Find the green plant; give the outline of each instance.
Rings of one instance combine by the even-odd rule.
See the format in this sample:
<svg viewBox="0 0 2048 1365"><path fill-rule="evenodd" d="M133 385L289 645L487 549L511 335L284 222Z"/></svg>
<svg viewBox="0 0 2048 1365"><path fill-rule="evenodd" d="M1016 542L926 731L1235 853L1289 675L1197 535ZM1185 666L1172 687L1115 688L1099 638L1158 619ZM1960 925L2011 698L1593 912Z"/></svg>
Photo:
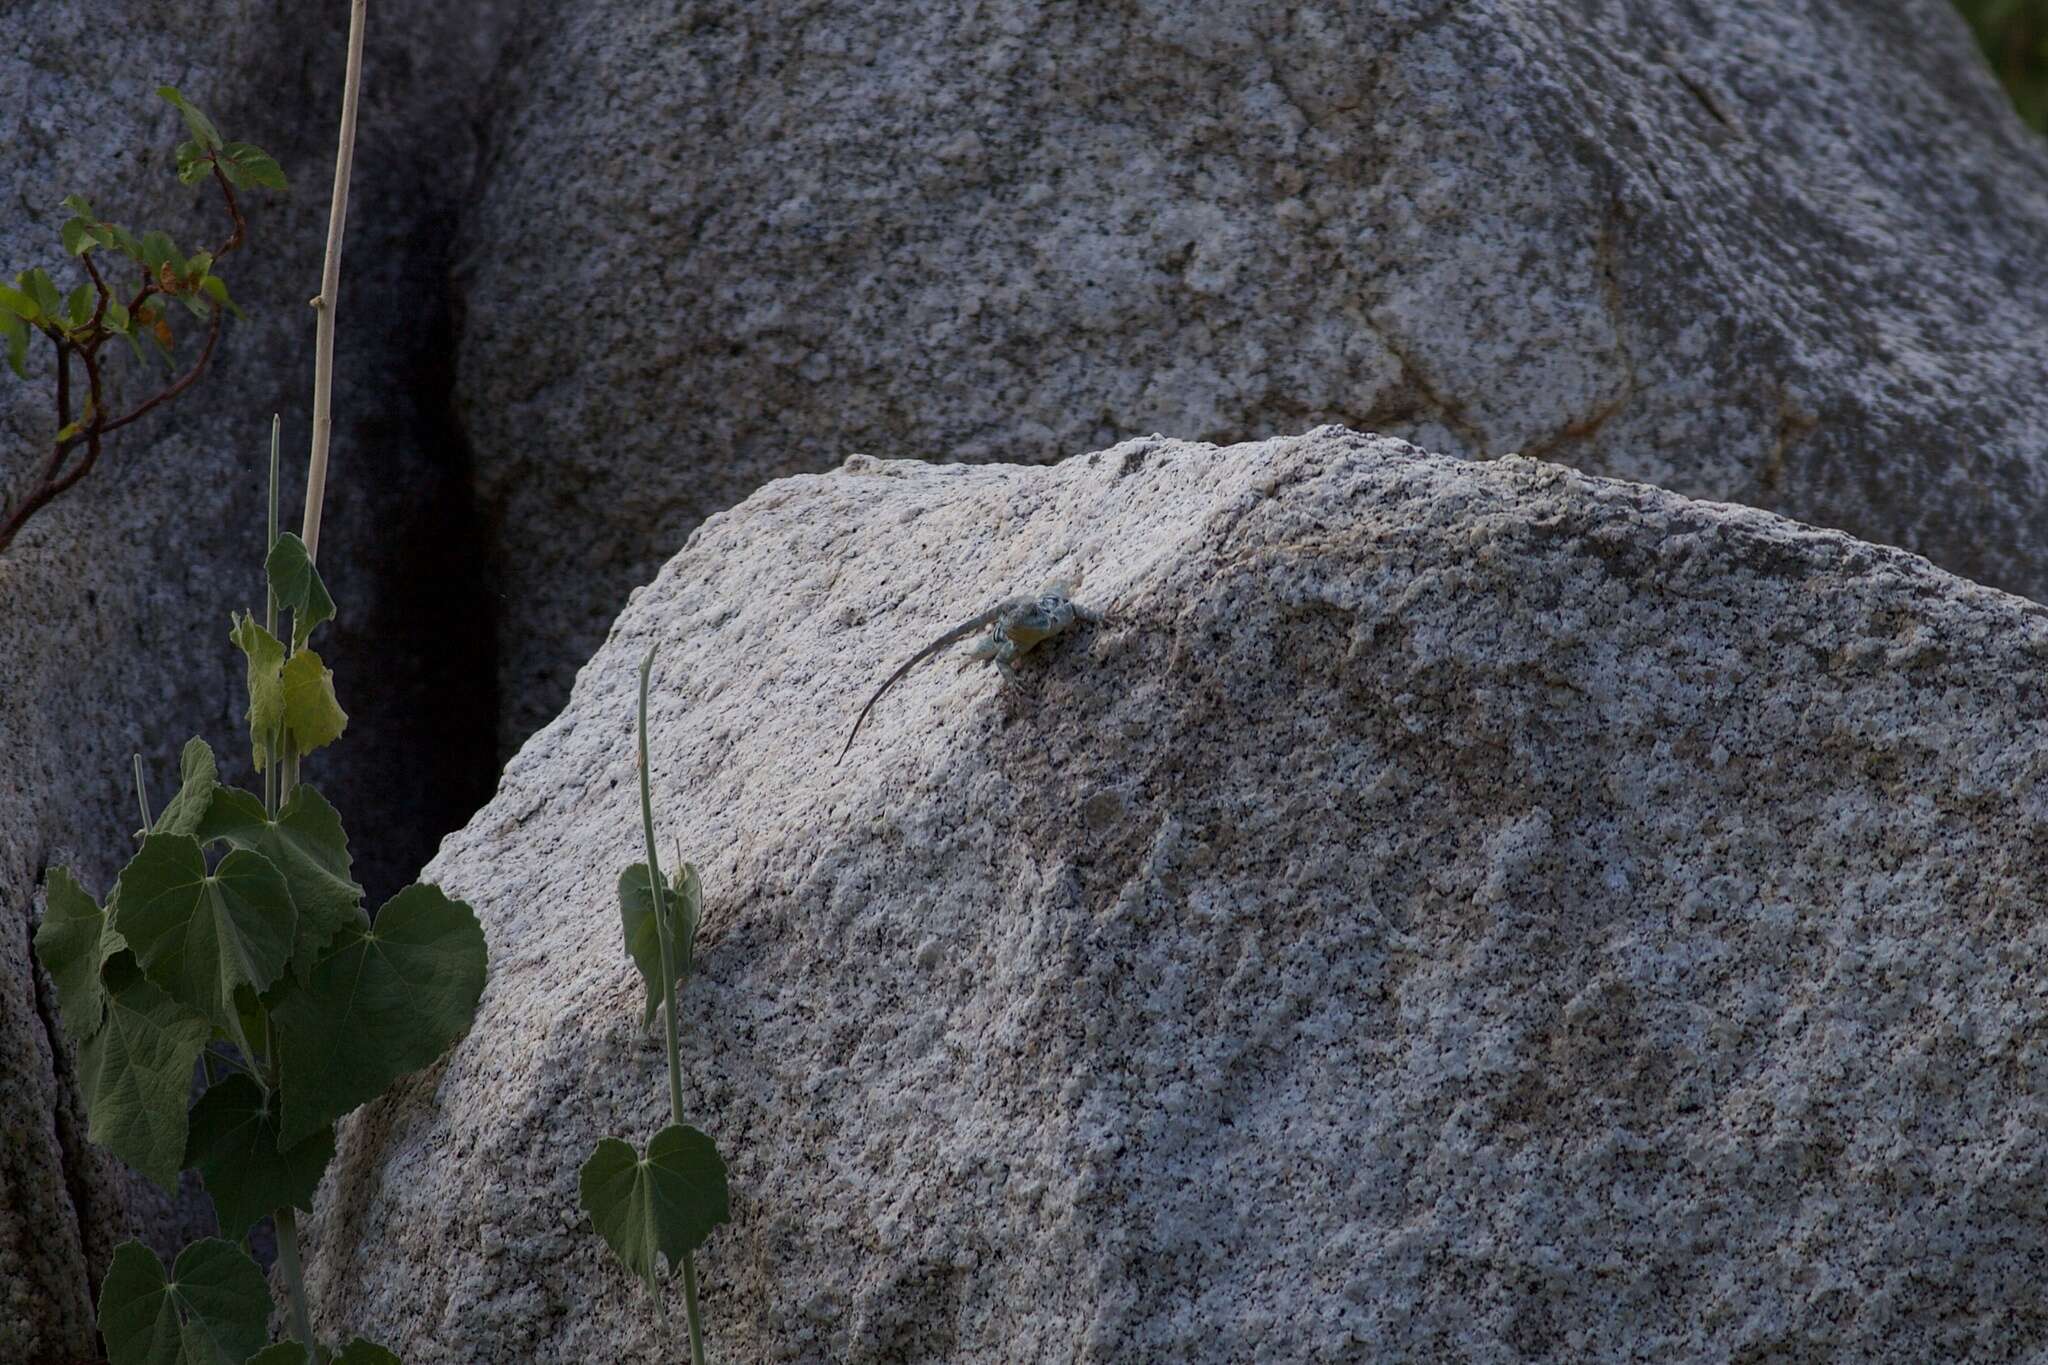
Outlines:
<svg viewBox="0 0 2048 1365"><path fill-rule="evenodd" d="M336 609L300 537L275 531L275 437L266 614L236 614L230 638L245 656L252 760L263 778L261 795L222 784L212 748L195 737L181 753L179 790L153 820L140 780L141 844L102 905L64 868L52 868L35 951L57 988L63 1025L76 1045L91 1137L169 1191L182 1167L195 1168L214 1204L223 1237L188 1246L167 1280L156 1256L136 1241L121 1246L101 1291L99 1321L113 1365L242 1362L264 1347L271 1300L260 1271L239 1242L266 1213L275 1219L296 1341L263 1352L265 1365L302 1358L313 1340L297 1253L295 1209L307 1209L334 1150L335 1120L436 1058L468 1029L486 976L486 946L474 912L427 883L412 885L386 903L373 923L364 911L340 817L314 787L299 780L301 758L339 738L346 724L327 669L309 640ZM195 1062L205 1067L205 1093L186 1109ZM358 1342L339 1358L353 1362L389 1359ZM289 634L278 633L282 610L292 614Z"/></svg>
<svg viewBox="0 0 2048 1365"><path fill-rule="evenodd" d="M226 312L241 316L218 270L219 262L243 245L246 225L234 191L254 187L284 190L287 182L275 159L250 144L224 141L212 122L173 87L163 86L156 92L178 110L193 138L175 151L178 179L189 185L210 177L221 195L232 229L218 247L186 256L162 230L135 233L100 217L85 198L69 194L60 203L71 215L59 229L63 246L79 263L88 279L65 294L40 266L15 275L13 286L0 285L0 339L15 375L27 379L26 358L31 332L43 334L55 349L56 429L52 447L27 490L0 510L0 553L5 551L28 519L87 475L99 460L105 438L181 394L199 379L213 353ZM117 417L110 406L103 348L116 336L131 346L139 365L148 368L145 340L169 369L175 337L170 320L170 304L180 304L205 325L204 342L190 368ZM139 272L135 289L122 300L94 260L94 252L112 252ZM82 372L85 393L74 413L72 360Z"/></svg>
<svg viewBox="0 0 2048 1365"><path fill-rule="evenodd" d="M335 1121L406 1074L430 1064L470 1027L487 972L486 944L473 910L426 883L407 887L368 918L338 813L301 776L302 758L339 738L347 725L326 666L309 642L336 609L315 564L327 465L334 308L362 58L364 0L353 0L341 132L319 311L312 444L302 536L278 531L278 425L273 419L263 618L235 612L230 639L244 655L250 744L261 795L223 785L212 749L196 737L181 752L179 791L154 818L136 756L141 843L102 906L66 869L52 869L35 952L56 986L63 1028L76 1045L90 1135L169 1191L184 1167L198 1171L225 1235L187 1246L169 1270L139 1241L118 1247L99 1294L98 1321L111 1365L398 1365L391 1353L358 1338L337 1354L315 1340L299 1259L295 1209L307 1209L334 1150ZM245 1244L249 1228L268 1212L274 1221L292 1328L286 1340L266 1345L272 1297ZM212 150L202 116L180 103L199 138L193 160ZM195 1068L203 1068L204 1093L187 1109Z"/></svg>
<svg viewBox="0 0 2048 1365"><path fill-rule="evenodd" d="M705 1358L693 1255L718 1225L730 1221L727 1170L710 1136L684 1123L676 996L694 971L696 935L702 919L702 887L695 867L683 862L671 882L664 881L659 867L652 810L647 737L647 697L654 652L651 648L640 668L638 720L639 783L646 861L628 866L619 877L619 894L625 947L647 986L643 1028L659 1009L665 1016L671 1122L651 1139L644 1157L619 1138L601 1138L578 1174L580 1203L605 1241L652 1294L664 1328L667 1322L665 1301L657 1286L658 1257L682 1272L692 1365L704 1365Z"/></svg>

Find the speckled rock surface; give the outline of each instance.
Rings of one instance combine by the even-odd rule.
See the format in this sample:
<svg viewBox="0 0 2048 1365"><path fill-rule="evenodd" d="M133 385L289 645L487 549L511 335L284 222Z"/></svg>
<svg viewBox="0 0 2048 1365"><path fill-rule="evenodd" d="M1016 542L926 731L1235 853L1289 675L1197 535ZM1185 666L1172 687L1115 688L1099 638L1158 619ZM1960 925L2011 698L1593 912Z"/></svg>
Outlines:
<svg viewBox="0 0 2048 1365"><path fill-rule="evenodd" d="M497 543L504 753L553 715L632 586L648 580L696 522L778 475L829 468L849 455L1044 462L1152 431L1221 442L1284 434L1331 420L1463 455L1531 454L1700 496L1744 502L1918 551L1978 581L2048 598L2039 528L2048 506L2048 144L2017 124L1946 0L1687 6L1652 0L1384 0L1335 6L1236 0L1107 5L1063 1L748 6L710 0L596 0L538 25L495 106L490 165L464 229L458 396Z"/></svg>
<svg viewBox="0 0 2048 1365"><path fill-rule="evenodd" d="M1231 449L1146 439L1044 468L873 462L777 482L707 523L622 614L561 715L522 749L494 800L428 869L483 917L493 970L473 1031L444 1063L349 1123L315 1223L311 1277L324 1323L384 1339L409 1361L654 1359L653 1311L576 1213L575 1170L603 1133L643 1142L667 1119L662 1052L637 1030L641 985L617 944L616 874L639 855L631 726L637 660L658 643L652 755L660 823L702 867L710 922L684 1012L686 1108L732 1159L735 1215L698 1260L716 1355L749 1362L2030 1359L2048 1340L2048 1220L2042 1166L2048 1023L2048 610L1842 534L1521 459L1469 464L1334 429ZM1073 568L1110 619L1027 658L1012 690L991 669L933 662L885 697L843 765L832 764L857 705L896 661L993 598Z"/></svg>
<svg viewBox="0 0 2048 1365"><path fill-rule="evenodd" d="M227 326L210 376L182 401L112 438L96 472L32 521L0 564L0 1361L92 1359L92 1297L115 1242L138 1230L166 1250L213 1226L203 1195L176 1209L89 1144L47 987L28 965L41 880L50 863L65 863L102 893L134 846L130 753L143 752L160 802L175 777L178 747L195 732L212 739L237 780L246 775L240 668L226 637L229 610L256 605L261 585L261 484L271 411L284 412L289 470L303 460L313 360L309 297L318 287L347 6L301 7L233 0L128 7L117 24L105 4L12 0L0 32L0 278L33 265L61 265L59 197L80 191L117 222L170 229L187 251L217 244L226 227L216 205L177 185L169 160L184 131L153 89L176 84L227 132L273 151L294 181L291 196L244 195L251 245L222 268L251 321ZM495 6L465 7L461 16L407 0L375 6L342 302L335 461L321 560L345 614L323 646L353 717L348 738L313 776L349 818L365 879L391 887L425 860L450 783L422 754L459 726L433 698L438 658L392 618L393 595L412 597L435 560L433 535L449 535L452 462L429 397L390 377L428 373L436 323L444 337L446 216L474 155L465 108L482 77L473 69ZM32 352L29 383L0 371L0 487L18 491L55 429L48 347ZM133 375L124 348L110 368ZM459 623L436 640L460 643Z"/></svg>

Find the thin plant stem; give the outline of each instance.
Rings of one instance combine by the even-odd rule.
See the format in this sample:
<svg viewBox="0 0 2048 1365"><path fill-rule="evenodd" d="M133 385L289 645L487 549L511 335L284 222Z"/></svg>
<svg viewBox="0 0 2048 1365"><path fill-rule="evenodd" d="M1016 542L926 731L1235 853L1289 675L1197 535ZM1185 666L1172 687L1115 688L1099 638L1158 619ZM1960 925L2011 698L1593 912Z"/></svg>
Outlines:
<svg viewBox="0 0 2048 1365"><path fill-rule="evenodd" d="M332 428L331 405L335 316L361 77L366 0L352 0L342 114L320 295L311 302L316 311L316 365L311 447L302 531L309 558L316 559Z"/></svg>
<svg viewBox="0 0 2048 1365"><path fill-rule="evenodd" d="M274 639L278 629L279 604L274 590L269 585L267 562L279 539L279 498L281 417L274 413L271 437L267 503L268 513L265 564L266 602L266 630ZM267 816L275 820L280 803L280 781L276 763L266 766L264 777L264 802Z"/></svg>
<svg viewBox="0 0 2048 1365"><path fill-rule="evenodd" d="M145 834L152 828L154 823L146 793L142 758L138 750L133 756L133 765L135 788L142 821L142 829Z"/></svg>
<svg viewBox="0 0 2048 1365"><path fill-rule="evenodd" d="M648 741L648 695L655 648L650 647L640 667L638 710L638 754L643 830L660 955L672 1123L681 1124L683 1115L673 930L667 905L667 887L660 868L651 801L651 770ZM682 1254L686 1314L692 1365L705 1365L693 1256L687 1249Z"/></svg>
<svg viewBox="0 0 2048 1365"><path fill-rule="evenodd" d="M278 1261L284 1272L289 1297L295 1335L306 1347L308 1360L317 1357L298 1251L296 1219L292 1207L288 1204L274 1209L273 1217L277 1235Z"/></svg>

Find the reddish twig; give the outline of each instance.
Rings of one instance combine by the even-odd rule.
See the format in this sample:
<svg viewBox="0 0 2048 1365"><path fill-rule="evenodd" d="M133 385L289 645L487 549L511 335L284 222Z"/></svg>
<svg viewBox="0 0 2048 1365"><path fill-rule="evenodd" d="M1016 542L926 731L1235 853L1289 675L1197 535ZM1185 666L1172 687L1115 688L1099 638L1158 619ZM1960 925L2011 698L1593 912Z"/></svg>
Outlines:
<svg viewBox="0 0 2048 1365"><path fill-rule="evenodd" d="M25 523L51 501L77 484L95 465L103 449L103 437L134 422L180 395L201 377L213 353L221 331L225 306L213 301L203 348L190 370L121 417L108 419L98 352L110 334L101 327L112 294L88 252L80 257L98 295L85 341L74 341L59 328L43 328L57 349L57 436L34 485L17 504L4 508L5 520L0 522L0 553L4 553ZM210 154L213 177L221 192L233 228L224 242L212 255L215 263L244 244L246 222L217 155ZM77 431L65 434L72 425L70 359L75 351L85 372L87 407ZM143 325L143 307L153 295L170 295L159 279L145 271L141 287L127 306L132 325ZM83 445L83 458L67 468L68 456Z"/></svg>

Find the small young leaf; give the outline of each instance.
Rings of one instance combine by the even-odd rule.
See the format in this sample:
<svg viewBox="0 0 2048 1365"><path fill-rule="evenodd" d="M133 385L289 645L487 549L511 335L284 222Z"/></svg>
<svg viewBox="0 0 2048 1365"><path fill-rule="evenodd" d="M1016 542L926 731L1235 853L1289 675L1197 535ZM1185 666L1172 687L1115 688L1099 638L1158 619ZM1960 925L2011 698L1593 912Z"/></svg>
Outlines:
<svg viewBox="0 0 2048 1365"><path fill-rule="evenodd" d="M111 246L138 263L142 262L143 256L141 244L130 232L116 224L102 224L104 238Z"/></svg>
<svg viewBox="0 0 2048 1365"><path fill-rule="evenodd" d="M179 144L174 153L176 174L181 183L188 185L195 184L212 174L214 162L200 143L187 141Z"/></svg>
<svg viewBox="0 0 2048 1365"><path fill-rule="evenodd" d="M268 586L281 606L293 612L292 648L296 651L305 647L314 628L335 617L336 610L303 540L293 532L283 532L267 557L265 567Z"/></svg>
<svg viewBox="0 0 2048 1365"><path fill-rule="evenodd" d="M212 309L199 295L195 290L173 295L194 317L203 320L210 320Z"/></svg>
<svg viewBox="0 0 2048 1365"><path fill-rule="evenodd" d="M99 243L96 226L86 219L75 217L66 221L60 228L60 236L65 250L72 255L82 255Z"/></svg>
<svg viewBox="0 0 2048 1365"><path fill-rule="evenodd" d="M726 1169L711 1138L693 1126L670 1124L654 1136L644 1159L619 1138L602 1138L579 1172L579 1202L600 1234L632 1272L652 1289L655 1282L658 1252L673 1268L684 1253L700 1248L718 1225L731 1221Z"/></svg>
<svg viewBox="0 0 2048 1365"><path fill-rule="evenodd" d="M141 242L143 262L152 273L157 272L164 264L181 258L172 239L161 230L149 230L144 233Z"/></svg>
<svg viewBox="0 0 2048 1365"><path fill-rule="evenodd" d="M75 1044L83 1044L98 1031L105 1015L108 998L100 972L107 959L128 945L108 924L108 914L64 867L51 867L46 882L47 910L33 940L36 956L56 986L62 1025Z"/></svg>
<svg viewBox="0 0 2048 1365"><path fill-rule="evenodd" d="M273 751L284 718L285 700L282 675L285 659L285 646L255 620L254 616L237 613L234 617L235 627L229 638L247 657L247 688L250 700L246 716L249 722L254 766L259 773L279 756Z"/></svg>
<svg viewBox="0 0 2048 1365"><path fill-rule="evenodd" d="M11 315L30 322L37 320L41 315L41 309L29 294L0 284L0 310L4 310L4 315Z"/></svg>
<svg viewBox="0 0 2048 1365"><path fill-rule="evenodd" d="M225 282L220 276L210 274L199 281L199 290L239 320L246 317L229 295Z"/></svg>
<svg viewBox="0 0 2048 1365"><path fill-rule="evenodd" d="M70 194L59 200L59 206L76 216L95 221L97 217L90 203L78 194Z"/></svg>
<svg viewBox="0 0 2048 1365"><path fill-rule="evenodd" d="M118 300L110 297L106 304L103 315L103 324L112 332L125 336L132 336L132 321L127 307Z"/></svg>
<svg viewBox="0 0 2048 1365"><path fill-rule="evenodd" d="M213 253L202 251L194 254L187 260L182 273L187 280L195 284L209 272L214 261Z"/></svg>
<svg viewBox="0 0 2048 1365"><path fill-rule="evenodd" d="M67 317L73 327L83 327L89 322L93 314L94 292L90 284L81 284L73 290L67 302Z"/></svg>
<svg viewBox="0 0 2048 1365"><path fill-rule="evenodd" d="M156 93L177 108L195 139L209 150L219 150L223 145L222 139L212 122L173 87L167 85L158 87Z"/></svg>
<svg viewBox="0 0 2048 1365"><path fill-rule="evenodd" d="M386 1349L359 1337L351 1340L347 1345L333 1360L329 1365L403 1365L398 1357Z"/></svg>
<svg viewBox="0 0 2048 1365"><path fill-rule="evenodd" d="M295 1144L379 1093L398 1078L432 1063L468 1029L485 980L487 955L482 931L471 908L428 884L414 884L385 904L371 928L346 927L320 957L305 984L287 980L271 1011L277 1029L283 1103L282 1143Z"/></svg>
<svg viewBox="0 0 2048 1365"><path fill-rule="evenodd" d="M300 754L308 754L334 741L345 731L348 716L339 706L334 693L332 671L325 667L319 655L310 649L301 649L292 655L282 670L285 722Z"/></svg>
<svg viewBox="0 0 2048 1365"><path fill-rule="evenodd" d="M283 191L288 189L287 181L277 162L261 149L250 144L237 142L227 144L223 152L229 176L239 186L259 186Z"/></svg>
<svg viewBox="0 0 2048 1365"><path fill-rule="evenodd" d="M27 379L25 366L28 336L28 326L13 312L0 311L0 338L6 341L8 364L18 378Z"/></svg>
<svg viewBox="0 0 2048 1365"><path fill-rule="evenodd" d="M217 766L213 752L203 739L194 736L182 749L180 764L181 787L165 807L148 833L194 835L206 816L215 791L219 786Z"/></svg>
<svg viewBox="0 0 2048 1365"><path fill-rule="evenodd" d="M292 970L303 983L315 961L342 928L367 929L368 921L360 907L363 889L351 879L347 839L338 814L311 786L300 784L272 822L258 798L234 788L219 788L197 836L204 842L223 840L267 857L285 877L298 916L291 960Z"/></svg>
<svg viewBox="0 0 2048 1365"><path fill-rule="evenodd" d="M79 1050L79 1077L89 1113L89 1136L165 1190L174 1193L186 1141L186 1104L194 1067L210 1032L207 1021L154 987L134 965L133 953L122 951L108 961L104 976L110 995L105 1026Z"/></svg>
<svg viewBox="0 0 2048 1365"><path fill-rule="evenodd" d="M310 1211L315 1190L336 1148L331 1125L280 1151L277 1141L276 1096L267 1097L247 1075L235 1074L211 1086L192 1109L184 1163L197 1169L214 1203L221 1234L235 1240L274 1209L288 1205Z"/></svg>
<svg viewBox="0 0 2048 1365"><path fill-rule="evenodd" d="M244 1033L234 991L243 984L260 993L278 980L291 956L296 915L284 878L266 857L239 848L228 853L209 875L199 841L187 835L151 834L121 873L114 925L131 947L150 981L233 1036L247 1056L255 1053Z"/></svg>
<svg viewBox="0 0 2048 1365"><path fill-rule="evenodd" d="M54 284L42 269L34 268L20 275L17 279L36 303L38 317L45 321L59 321L63 310L61 296Z"/></svg>
<svg viewBox="0 0 2048 1365"><path fill-rule="evenodd" d="M618 889L626 950L643 979L648 997L643 1013L643 1028L651 1027L661 1005L663 992L660 976L660 952L648 867L644 862L632 865L620 874ZM695 930L702 913L701 886L694 866L686 864L672 876L673 888L663 899L671 915L678 983L686 982L692 971Z"/></svg>
<svg viewBox="0 0 2048 1365"><path fill-rule="evenodd" d="M156 1255L137 1240L120 1244L104 1280L98 1308L98 1324L107 1346L109 1365L238 1365L263 1347L272 1303L262 1271L240 1247L218 1238L207 1238L187 1246L178 1256L169 1281Z"/></svg>

